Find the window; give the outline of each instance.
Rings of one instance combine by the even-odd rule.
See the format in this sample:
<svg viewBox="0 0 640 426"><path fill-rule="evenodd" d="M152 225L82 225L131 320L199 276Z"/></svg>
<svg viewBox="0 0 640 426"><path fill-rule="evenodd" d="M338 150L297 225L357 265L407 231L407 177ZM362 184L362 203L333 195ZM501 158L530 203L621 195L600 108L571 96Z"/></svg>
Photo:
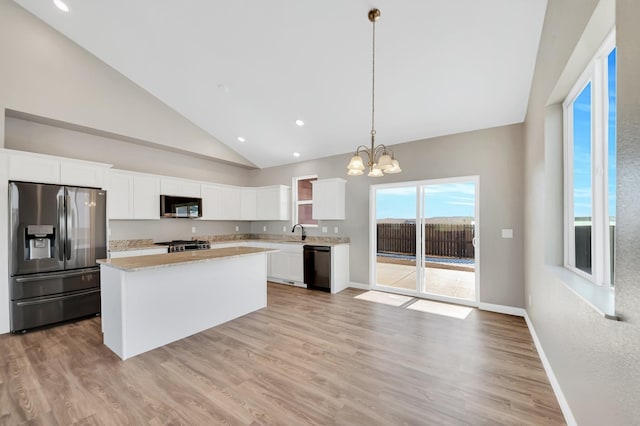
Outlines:
<svg viewBox="0 0 640 426"><path fill-rule="evenodd" d="M293 212L292 217L293 224L299 223L305 226L317 226L318 222L312 218L313 206L313 199L312 194L313 186L311 182L317 180L317 175L305 176L293 178L292 187Z"/></svg>
<svg viewBox="0 0 640 426"><path fill-rule="evenodd" d="M613 31L607 38L563 103L565 142L565 266L599 285L613 286L616 206L616 60L615 35Z"/></svg>

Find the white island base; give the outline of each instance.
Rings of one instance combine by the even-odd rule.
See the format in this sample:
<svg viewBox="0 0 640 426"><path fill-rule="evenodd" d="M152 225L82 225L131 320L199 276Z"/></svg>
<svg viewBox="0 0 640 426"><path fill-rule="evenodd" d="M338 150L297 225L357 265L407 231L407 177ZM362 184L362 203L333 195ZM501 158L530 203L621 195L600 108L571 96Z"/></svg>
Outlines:
<svg viewBox="0 0 640 426"><path fill-rule="evenodd" d="M266 280L267 272L266 249L254 253L224 256L201 261L125 269L116 262L124 259L101 262L102 324L104 343L123 360L202 331L267 306ZM186 255L187 253L148 256L153 257Z"/></svg>

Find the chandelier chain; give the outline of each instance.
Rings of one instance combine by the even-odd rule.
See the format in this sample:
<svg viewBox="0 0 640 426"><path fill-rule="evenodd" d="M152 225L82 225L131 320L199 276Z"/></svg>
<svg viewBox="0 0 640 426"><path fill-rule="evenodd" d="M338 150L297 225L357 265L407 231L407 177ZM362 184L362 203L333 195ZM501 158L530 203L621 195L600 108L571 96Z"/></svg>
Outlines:
<svg viewBox="0 0 640 426"><path fill-rule="evenodd" d="M373 23L372 40L372 108L371 123L372 121L371 133L372 139L371 138L372 149L374 144L374 137L376 133L375 128L375 74L376 36L375 32L376 26L376 21L375 19L371 22Z"/></svg>

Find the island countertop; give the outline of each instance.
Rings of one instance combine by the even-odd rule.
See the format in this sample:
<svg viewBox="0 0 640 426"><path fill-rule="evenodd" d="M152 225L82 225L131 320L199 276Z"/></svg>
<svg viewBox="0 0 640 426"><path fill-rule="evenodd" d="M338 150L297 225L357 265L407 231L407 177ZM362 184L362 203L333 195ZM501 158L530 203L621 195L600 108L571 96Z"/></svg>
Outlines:
<svg viewBox="0 0 640 426"><path fill-rule="evenodd" d="M217 259L244 256L260 253L264 253L277 252L278 250L254 247L237 246L225 248L205 250L196 250L184 252L149 255L143 256L108 259L98 259L97 263L115 268L121 270L129 272L168 267L175 265L184 264L205 262Z"/></svg>

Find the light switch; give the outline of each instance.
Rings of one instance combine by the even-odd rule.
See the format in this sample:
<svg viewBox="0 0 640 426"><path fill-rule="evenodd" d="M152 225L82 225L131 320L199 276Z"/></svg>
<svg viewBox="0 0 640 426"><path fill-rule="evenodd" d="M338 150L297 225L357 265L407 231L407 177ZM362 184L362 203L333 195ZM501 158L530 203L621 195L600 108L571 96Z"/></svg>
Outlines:
<svg viewBox="0 0 640 426"><path fill-rule="evenodd" d="M513 229L502 229L502 238L513 238Z"/></svg>
<svg viewBox="0 0 640 426"><path fill-rule="evenodd" d="M338 226L335 226L334 229L334 233L337 234L339 233L339 229Z"/></svg>
<svg viewBox="0 0 640 426"><path fill-rule="evenodd" d="M191 231L194 235L196 232L196 228L194 225L191 229Z"/></svg>
<svg viewBox="0 0 640 426"><path fill-rule="evenodd" d="M238 232L239 230L239 226L236 225L235 227L235 231Z"/></svg>
<svg viewBox="0 0 640 426"><path fill-rule="evenodd" d="M283 226L283 232L287 232L287 227L285 226Z"/></svg>
<svg viewBox="0 0 640 426"><path fill-rule="evenodd" d="M263 226L263 232L266 232L267 230L267 226Z"/></svg>
<svg viewBox="0 0 640 426"><path fill-rule="evenodd" d="M322 233L326 233L328 232L328 228L325 226L323 226L322 229Z"/></svg>

